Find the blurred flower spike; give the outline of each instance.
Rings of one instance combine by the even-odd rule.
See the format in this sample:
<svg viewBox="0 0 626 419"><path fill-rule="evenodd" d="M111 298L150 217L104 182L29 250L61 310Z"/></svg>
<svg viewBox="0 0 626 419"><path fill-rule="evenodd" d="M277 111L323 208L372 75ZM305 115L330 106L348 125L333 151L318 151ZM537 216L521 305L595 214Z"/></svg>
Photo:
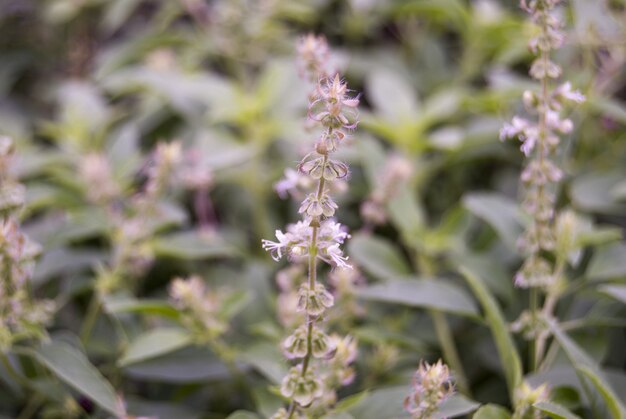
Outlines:
<svg viewBox="0 0 626 419"><path fill-rule="evenodd" d="M413 378L413 384L410 395L405 399L404 404L405 410L410 413L413 419L430 419L437 412L440 405L454 393L454 389L448 367L440 360L436 363L431 365L425 362L421 362Z"/></svg>

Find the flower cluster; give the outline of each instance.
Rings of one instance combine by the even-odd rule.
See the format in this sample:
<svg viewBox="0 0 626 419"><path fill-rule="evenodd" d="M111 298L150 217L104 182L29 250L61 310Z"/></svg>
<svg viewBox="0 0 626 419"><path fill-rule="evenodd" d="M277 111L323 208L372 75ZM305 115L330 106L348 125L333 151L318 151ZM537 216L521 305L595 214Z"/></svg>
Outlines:
<svg viewBox="0 0 626 419"><path fill-rule="evenodd" d="M191 333L198 342L205 342L213 340L224 333L227 328L227 324L221 316L222 302L225 298L224 293L219 292L207 289L203 280L198 276L192 276L188 278L175 278L171 284L169 290L170 298L173 305L181 312L181 322Z"/></svg>
<svg viewBox="0 0 626 419"><path fill-rule="evenodd" d="M330 50L327 42L325 36L316 36L311 33L301 38L296 48L298 56L298 69L301 77L305 78L314 83L320 76L324 77L329 73L327 68Z"/></svg>
<svg viewBox="0 0 626 419"><path fill-rule="evenodd" d="M279 284L281 288L281 296L289 306L285 321L291 323L299 317L295 313L302 313L304 321L282 342L282 348L287 358L296 362L282 382L281 394L290 401L288 409L281 409L273 418L289 418L298 417L305 407L317 412L334 403L336 398L333 387L349 382L353 374L349 365L355 360L356 343L326 334L321 326L326 310L334 305L334 297L318 279L318 262L324 262L334 269L352 269L341 247L350 236L341 224L332 219L338 207L331 195L332 184L347 178L350 168L344 163L330 157L358 123L358 98L351 96L346 83L338 75L328 76L325 72L326 53L325 40L311 35L303 39L298 48L305 69L309 72L316 72L316 76L308 79L317 81L316 89L309 97L308 119L322 129L312 152L306 155L299 164L297 174L288 171L290 180L276 189L284 194L304 185L314 186L314 190L304 195L299 211L303 219L297 223L288 225L286 231L276 230L276 240L263 240L262 245L276 261L286 256L296 265L308 261L308 278L297 288L291 279L303 276L297 270L286 272ZM315 365L314 359L324 360L324 364L337 363L335 371L325 372L323 366Z"/></svg>
<svg viewBox="0 0 626 419"><path fill-rule="evenodd" d="M6 137L0 137L0 270L2 277L0 284L0 351L6 351L18 340L32 338L40 338L46 335L44 327L49 320L54 309L53 301L41 300L33 300L29 291L30 281L34 268L34 260L40 252L40 247L29 239L21 230L18 218L18 212L24 203L25 195L25 188L10 175L10 167L14 151L12 140Z"/></svg>
<svg viewBox="0 0 626 419"><path fill-rule="evenodd" d="M91 153L84 156L79 167L80 178L84 180L88 200L96 204L103 205L109 204L121 194L121 187L114 177L108 159L102 153Z"/></svg>
<svg viewBox="0 0 626 419"><path fill-rule="evenodd" d="M536 388L531 387L525 380L515 392L515 411L511 419L541 419L544 415L532 406L537 403L549 401L550 395L550 391L546 384L542 384Z"/></svg>
<svg viewBox="0 0 626 419"><path fill-rule="evenodd" d="M320 221L312 217L305 217L305 219L294 224L288 225L285 233L277 229L276 234L277 241L265 240L262 241L262 247L271 253L273 259L277 261L281 259L283 255L288 255L294 258L308 258L312 250L315 252L316 257L325 262L345 268L352 267L347 263L348 257L343 255L340 245L350 236L342 225L330 219ZM314 219L319 224L315 232L317 245L315 249L310 248L310 244L313 238L313 231L311 227ZM323 212L319 212L315 217L323 216ZM308 202L309 196L303 202L303 206ZM306 211L308 212L311 205L307 205ZM317 208L309 211L317 213Z"/></svg>
<svg viewBox="0 0 626 419"><path fill-rule="evenodd" d="M110 268L101 274L97 285L100 292L107 293L120 286L120 277L127 275L135 277L141 276L152 265L154 258L153 251L148 240L158 226L159 218L158 204L181 162L181 142L166 143L159 142L151 156L150 163L145 170L146 181L142 190L129 197L123 192L126 188L116 179L110 162L104 154L92 153L82 159L78 168L85 185L85 195L90 202L104 208L112 227L113 259Z"/></svg>
<svg viewBox="0 0 626 419"><path fill-rule="evenodd" d="M437 363L430 365L427 363L421 362L413 378L413 385L411 393L404 401L404 407L411 415L413 419L424 419L431 418L437 411L440 405L454 393L454 388L451 381L450 373L448 367L439 360Z"/></svg>
<svg viewBox="0 0 626 419"><path fill-rule="evenodd" d="M529 48L537 56L531 66L530 75L541 83L539 91L526 91L523 96L523 102L529 114L537 116L533 119L527 119L516 116L511 122L505 124L500 133L501 140L508 138L517 138L522 142L521 149L529 160L521 175L521 179L526 189L526 194L523 205L525 209L532 217L532 222L520 244L527 256L525 262L515 277L516 286L524 288L534 287L547 288L554 284L555 279L551 265L541 254L545 251L552 252L555 248L555 240L553 228L554 207L556 199L555 184L563 177L563 173L551 157L560 142L559 136L571 132L573 128L572 120L560 116L566 102L581 103L586 99L579 91L573 90L570 83L566 82L556 88L550 89L548 80L558 78L562 72L560 67L550 59L550 52L562 45L564 37L560 29L560 21L551 13L560 0L533 0L521 2L522 8L530 14L533 21L540 29L539 34L530 41Z"/></svg>

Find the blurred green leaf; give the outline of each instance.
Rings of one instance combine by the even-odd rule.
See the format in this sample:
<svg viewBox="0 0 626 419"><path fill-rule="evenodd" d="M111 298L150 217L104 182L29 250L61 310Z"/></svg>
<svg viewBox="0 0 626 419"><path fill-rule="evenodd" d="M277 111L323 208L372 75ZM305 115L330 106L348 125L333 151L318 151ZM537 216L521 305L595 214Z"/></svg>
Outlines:
<svg viewBox="0 0 626 419"><path fill-rule="evenodd" d="M229 419L259 419L258 415L252 412L240 410L231 414L226 418Z"/></svg>
<svg viewBox="0 0 626 419"><path fill-rule="evenodd" d="M124 398L127 405L128 412L136 417L150 417L165 418L188 419L199 419L201 414L178 403L149 400L139 399L133 396Z"/></svg>
<svg viewBox="0 0 626 419"><path fill-rule="evenodd" d="M117 417L122 416L116 394L112 386L88 360L82 352L66 343L52 341L33 351L34 357L53 372L58 378L66 383L79 392L92 400L105 410Z"/></svg>
<svg viewBox="0 0 626 419"><path fill-rule="evenodd" d="M415 198L412 188L405 184L398 186L397 192L387 204L389 215L393 223L399 230L405 242L415 245L420 244L419 239L423 236L422 232L425 225L425 218L424 209Z"/></svg>
<svg viewBox="0 0 626 419"><path fill-rule="evenodd" d="M404 122L418 117L420 109L420 105L416 97L416 91L409 83L396 73L385 69L379 69L371 73L366 81L368 99L382 116L390 121L399 122Z"/></svg>
<svg viewBox="0 0 626 419"><path fill-rule="evenodd" d="M576 244L584 247L587 246L597 246L620 240L622 238L623 234L620 228L614 227L596 227L589 231L582 232L577 236Z"/></svg>
<svg viewBox="0 0 626 419"><path fill-rule="evenodd" d="M79 248L60 247L45 251L36 266L33 278L34 284L39 285L54 277L75 273L79 271L91 268L104 261L108 255L104 252Z"/></svg>
<svg viewBox="0 0 626 419"><path fill-rule="evenodd" d="M274 384L279 384L287 373L287 365L284 358L280 352L277 346L265 343L260 343L248 347L237 358L248 363L267 378L271 380Z"/></svg>
<svg viewBox="0 0 626 419"><path fill-rule="evenodd" d="M347 411L356 418L363 419L393 419L406 417L407 413L403 408L403 400L409 395L410 387L407 385L380 389L370 391L368 396Z"/></svg>
<svg viewBox="0 0 626 419"><path fill-rule="evenodd" d="M474 419L510 419L511 415L509 411L503 407L496 405L492 404L488 404L479 408L476 412L472 417Z"/></svg>
<svg viewBox="0 0 626 419"><path fill-rule="evenodd" d="M542 401L537 403L533 404L533 407L545 413L550 417L556 419L580 419L580 417L574 414L564 407L558 404L551 402Z"/></svg>
<svg viewBox="0 0 626 419"><path fill-rule="evenodd" d="M179 318L179 312L166 301L161 300L137 299L128 295L107 295L103 297L103 304L105 311L112 314L125 313L138 313L146 315L156 315L176 320Z"/></svg>
<svg viewBox="0 0 626 419"><path fill-rule="evenodd" d="M603 293L608 295L617 300L622 302L622 303L626 304L626 285L604 285L600 287L599 286L598 290Z"/></svg>
<svg viewBox="0 0 626 419"><path fill-rule="evenodd" d="M230 373L225 364L212 353L206 349L193 347L187 347L164 355L157 358L150 359L124 367L123 372L125 375L135 379L155 382L176 383L185 383L204 382L218 380L223 380L230 377Z"/></svg>
<svg viewBox="0 0 626 419"><path fill-rule="evenodd" d="M354 258L358 265L368 272L380 279L384 280L395 277L406 275L410 273L410 269L404 260L399 256L400 252L389 242L383 239L364 234L356 234L348 243L348 252L351 257Z"/></svg>
<svg viewBox="0 0 626 419"><path fill-rule="evenodd" d="M565 352L573 365L579 373L588 378L601 395L614 417L621 417L626 414L626 410L600 370L598 365L595 360L585 353L559 326L556 322L549 322L550 328L553 335Z"/></svg>
<svg viewBox="0 0 626 419"><path fill-rule="evenodd" d="M455 253L450 256L458 265L462 265L468 268L484 281L486 286L497 296L508 302L513 298L514 294L513 282L511 277L501 262L492 255L488 254L477 254L468 252L457 254Z"/></svg>
<svg viewBox="0 0 626 419"><path fill-rule="evenodd" d="M173 233L165 236L161 236L152 242L153 249L156 255L169 257L186 260L191 260L226 257L230 257L237 254L237 250L218 236L212 235L208 235L195 231Z"/></svg>
<svg viewBox="0 0 626 419"><path fill-rule="evenodd" d="M131 364L140 362L166 354L180 349L192 343L192 337L185 330L174 328L158 328L146 332L140 335L131 341L124 354L118 361L120 366L126 366Z"/></svg>
<svg viewBox="0 0 626 419"><path fill-rule="evenodd" d="M509 330L508 324L504 318L500 308L495 300L483 283L472 271L460 265L459 270L468 283L481 304L485 313L485 317L495 341L503 370L505 374L511 400L513 400L515 392L522 380L522 366L520 358Z"/></svg>
<svg viewBox="0 0 626 419"><path fill-rule="evenodd" d="M497 233L510 250L517 251L517 241L523 231L523 225L522 220L517 203L501 195L490 193L468 193L463 198L463 204L469 211L489 224Z"/></svg>
<svg viewBox="0 0 626 419"><path fill-rule="evenodd" d="M622 277L626 276L626 244L620 243L617 243L601 247L596 250L591 260L586 274L589 279L596 280L604 280Z"/></svg>
<svg viewBox="0 0 626 419"><path fill-rule="evenodd" d="M573 203L577 208L584 211L605 214L623 214L626 209L626 204L617 201L611 192L616 185L626 177L622 172L611 172L607 173L591 172L591 173L577 177L571 184L570 192Z"/></svg>
<svg viewBox="0 0 626 419"><path fill-rule="evenodd" d="M438 419L442 419L466 415L476 410L480 405L480 403L475 402L460 394L454 394L440 405L438 412L433 416Z"/></svg>
<svg viewBox="0 0 626 419"><path fill-rule="evenodd" d="M411 278L403 279L397 279L389 279L383 283L373 285L358 291L358 296L366 300L392 303L414 307L428 308L466 316L476 316L479 312L474 302L464 289L445 279L437 278L429 280Z"/></svg>

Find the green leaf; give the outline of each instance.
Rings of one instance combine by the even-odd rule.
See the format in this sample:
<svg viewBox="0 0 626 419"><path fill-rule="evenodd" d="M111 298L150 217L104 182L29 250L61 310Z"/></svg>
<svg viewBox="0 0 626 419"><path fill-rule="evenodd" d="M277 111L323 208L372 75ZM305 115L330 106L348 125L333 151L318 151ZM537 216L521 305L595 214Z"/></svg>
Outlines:
<svg viewBox="0 0 626 419"><path fill-rule="evenodd" d="M259 419L258 415L252 412L242 410L238 410L233 413L226 418L229 419Z"/></svg>
<svg viewBox="0 0 626 419"><path fill-rule="evenodd" d="M129 365L123 368L124 374L136 379L156 382L179 383L205 382L215 380L223 380L229 377L230 373L226 365L207 349L189 346L174 352L168 353L157 358L148 359L142 362Z"/></svg>
<svg viewBox="0 0 626 419"><path fill-rule="evenodd" d="M556 419L580 419L580 417L574 414L564 407L558 404L551 402L542 401L537 403L533 404L533 407L545 413L550 417Z"/></svg>
<svg viewBox="0 0 626 419"><path fill-rule="evenodd" d="M82 249L75 249L64 247L60 247L45 251L42 257L38 262L35 269L33 280L35 284L40 285L51 278L65 275L92 267L103 261L107 258L106 254L102 252Z"/></svg>
<svg viewBox="0 0 626 419"><path fill-rule="evenodd" d="M613 390L596 362L563 331L556 322L550 322L549 325L553 335L565 352L576 370L585 377L589 379L601 395L609 408L615 418L621 417L626 414L626 410Z"/></svg>
<svg viewBox="0 0 626 419"><path fill-rule="evenodd" d="M595 387L599 392L607 405L614 418L622 418L626 417L626 410L611 387L603 377L601 372L590 366L582 365L584 366L577 366L576 369L591 381Z"/></svg>
<svg viewBox="0 0 626 419"><path fill-rule="evenodd" d="M530 374L526 377L528 382L534 387L538 386L544 383L548 383L551 388L556 390L553 394L553 400L558 403L571 409L575 409L581 406L581 399L579 393L583 394L586 390L578 376L579 372L570 364L561 364L546 371ZM626 374L622 370L602 368L601 372L611 386L616 392L623 405L626 402Z"/></svg>
<svg viewBox="0 0 626 419"><path fill-rule="evenodd" d="M587 278L594 280L604 280L626 276L626 244L620 243L615 243L598 249L597 249L592 258L587 271Z"/></svg>
<svg viewBox="0 0 626 419"><path fill-rule="evenodd" d="M133 418L143 417L160 418L193 419L197 419L202 416L196 411L192 410L188 407L179 403L148 400L139 399L133 396L125 397L128 412L131 413Z"/></svg>
<svg viewBox="0 0 626 419"><path fill-rule="evenodd" d="M515 252L517 251L517 241L523 231L523 225L522 218L517 203L514 201L501 195L492 193L471 193L465 195L463 199L464 206L474 215L488 223L496 232L509 249Z"/></svg>
<svg viewBox="0 0 626 419"><path fill-rule="evenodd" d="M387 119L395 122L399 122L410 119L415 119L418 115L420 106L416 98L416 90L405 80L398 73L387 70L375 70L367 79L366 84L368 88L367 93L368 98L371 102L377 111Z"/></svg>
<svg viewBox="0 0 626 419"><path fill-rule="evenodd" d="M509 411L503 407L496 405L492 404L488 404L483 406L473 415L472 419L510 419L511 415Z"/></svg>
<svg viewBox="0 0 626 419"><path fill-rule="evenodd" d="M118 362L120 366L126 366L131 364L140 362L172 352L191 344L192 338L185 330L174 328L159 328L147 332L140 335L134 340L130 344L122 358Z"/></svg>
<svg viewBox="0 0 626 419"><path fill-rule="evenodd" d="M342 399L335 405L334 412L342 412L348 410L354 406L358 404L368 396L369 391L365 391L351 395Z"/></svg>
<svg viewBox="0 0 626 419"><path fill-rule="evenodd" d="M246 348L245 352L241 353L238 358L244 362L248 363L260 373L276 384L280 383L287 373L287 366L284 358L275 345L263 343Z"/></svg>
<svg viewBox="0 0 626 419"><path fill-rule="evenodd" d="M626 209L626 204L617 202L611 192L616 185L624 179L624 174L617 172L609 173L592 173L576 178L571 185L571 199L576 207L586 212L592 212L606 214L623 214Z"/></svg>
<svg viewBox="0 0 626 419"><path fill-rule="evenodd" d="M476 274L484 281L486 286L497 296L508 302L512 299L514 294L513 283L511 276L507 271L502 261L498 260L492 255L488 253L477 254L467 250L467 252L453 253L451 256L458 264L466 267Z"/></svg>
<svg viewBox="0 0 626 419"><path fill-rule="evenodd" d="M518 387L522 380L522 366L520 358L511 335L509 332L508 325L497 303L484 284L475 274L465 267L461 266L459 270L466 280L481 304L485 313L485 317L493 335L501 362L505 374L511 400L514 400L514 392Z"/></svg>
<svg viewBox="0 0 626 419"><path fill-rule="evenodd" d="M404 260L398 255L402 253L397 249L388 241L365 234L357 234L349 241L348 248L350 256L354 258L360 267L380 279L384 280L391 277L396 277L410 274L410 269Z"/></svg>
<svg viewBox="0 0 626 419"><path fill-rule="evenodd" d="M236 254L236 249L219 238L215 236L210 236L204 235L195 231L187 231L189 232L176 233L160 237L152 242L153 250L157 256L164 256L186 260L193 260L224 257L232 256Z"/></svg>
<svg viewBox="0 0 626 419"><path fill-rule="evenodd" d="M625 304L626 304L626 285L604 285L600 287L599 286L598 290Z"/></svg>
<svg viewBox="0 0 626 419"><path fill-rule="evenodd" d="M404 399L410 394L410 388L407 386L397 386L370 391L362 397L348 409L347 413L351 414L354 418L365 419L389 419L404 418L409 415L404 409ZM440 410L434 416L434 418L454 417L467 414L476 409L480 405L460 395L454 395L440 405Z"/></svg>
<svg viewBox="0 0 626 419"><path fill-rule="evenodd" d="M423 209L415 198L414 193L407 184L398 185L398 191L388 203L387 207L390 218L395 226L399 229L405 242L414 243L424 234L420 234L423 230L425 217Z"/></svg>
<svg viewBox="0 0 626 419"><path fill-rule="evenodd" d="M121 408L118 403L116 394L112 386L88 360L84 354L74 347L66 343L53 341L43 345L32 352L35 358L49 369L60 379L82 394L88 397L105 410L117 417L122 416Z"/></svg>
<svg viewBox="0 0 626 419"><path fill-rule="evenodd" d="M589 104L593 109L622 123L622 124L626 124L626 106L621 102L616 99L600 96L593 97ZM576 3L585 3L591 5L594 3L580 2Z"/></svg>
<svg viewBox="0 0 626 419"><path fill-rule="evenodd" d="M621 240L622 238L622 232L620 228L616 227L596 227L589 231L581 232L576 239L576 244L583 247L590 246L595 246L602 245Z"/></svg>
<svg viewBox="0 0 626 419"><path fill-rule="evenodd" d="M368 396L360 402L347 411L356 418L363 419L393 419L403 417L407 417L407 413L403 407L403 403L406 396L408 396L410 390L408 386L402 386L392 387L374 390L369 392Z"/></svg>
<svg viewBox="0 0 626 419"><path fill-rule="evenodd" d="M123 313L138 313L148 315L156 315L172 319L178 319L180 315L178 311L170 305L167 301L161 300L150 300L146 299L138 300L130 296L108 295L103 297L103 303L105 311L112 314Z"/></svg>
<svg viewBox="0 0 626 419"><path fill-rule="evenodd" d="M454 394L440 405L438 412L435 414L435 418L444 419L468 414L476 410L480 405L480 403L471 400L459 394Z"/></svg>
<svg viewBox="0 0 626 419"><path fill-rule="evenodd" d="M359 297L372 301L378 301L438 310L466 316L478 316L478 309L471 297L466 291L450 281L439 278L434 279L391 279L383 283L372 285L358 292Z"/></svg>

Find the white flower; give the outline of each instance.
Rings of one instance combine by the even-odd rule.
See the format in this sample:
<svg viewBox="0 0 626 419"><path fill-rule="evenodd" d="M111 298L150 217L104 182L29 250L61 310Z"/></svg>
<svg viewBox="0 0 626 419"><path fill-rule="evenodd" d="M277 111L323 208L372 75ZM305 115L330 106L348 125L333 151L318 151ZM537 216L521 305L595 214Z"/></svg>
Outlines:
<svg viewBox="0 0 626 419"><path fill-rule="evenodd" d="M538 141L539 134L538 130L536 126L530 126L525 129L523 133L519 135L520 142L522 140L522 144L519 149L528 157L531 153L535 146Z"/></svg>
<svg viewBox="0 0 626 419"><path fill-rule="evenodd" d="M274 184L274 189L283 200L290 194L295 197L301 195L300 189L306 189L310 187L312 183L310 178L302 174L291 168L287 168L284 173L284 177Z"/></svg>
<svg viewBox="0 0 626 419"><path fill-rule="evenodd" d="M579 104L584 102L587 98L578 90L572 90L571 82L567 81L555 90L555 95L559 96L565 99Z"/></svg>
<svg viewBox="0 0 626 419"><path fill-rule="evenodd" d="M564 134L570 133L573 128L573 124L571 120L566 118L562 120L558 112L549 110L545 114L546 124L550 129L559 131Z"/></svg>
<svg viewBox="0 0 626 419"><path fill-rule="evenodd" d="M505 123L500 132L499 139L503 141L508 138L518 137L523 134L528 127L530 127L530 124L528 120L515 116L510 123Z"/></svg>
<svg viewBox="0 0 626 419"><path fill-rule="evenodd" d="M275 234L278 242L267 240L262 240L262 246L264 250L269 251L272 257L275 261L279 261L282 258L283 252L286 252L290 242L289 236L280 230L276 230Z"/></svg>
<svg viewBox="0 0 626 419"><path fill-rule="evenodd" d="M345 229L343 225L332 220L327 220L321 224L319 236L321 240L330 241L338 243L342 243L350 236Z"/></svg>
<svg viewBox="0 0 626 419"><path fill-rule="evenodd" d="M338 242L326 248L326 254L335 265L342 268L351 270L352 266L347 263L348 257L343 255L342 251L339 247Z"/></svg>

